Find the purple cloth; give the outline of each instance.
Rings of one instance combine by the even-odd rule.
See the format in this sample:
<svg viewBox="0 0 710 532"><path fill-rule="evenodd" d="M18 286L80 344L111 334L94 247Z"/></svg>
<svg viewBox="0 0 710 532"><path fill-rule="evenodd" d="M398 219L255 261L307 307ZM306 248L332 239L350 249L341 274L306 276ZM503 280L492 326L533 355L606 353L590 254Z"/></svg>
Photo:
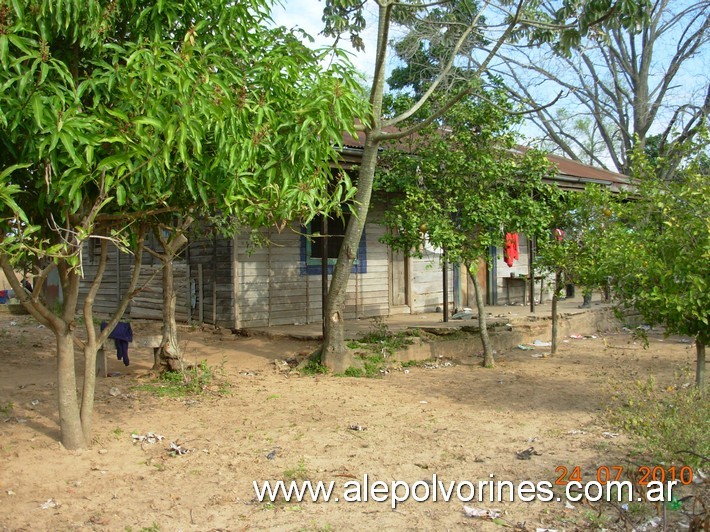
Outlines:
<svg viewBox="0 0 710 532"><path fill-rule="evenodd" d="M119 322L109 335L109 338L113 339L117 350L117 359L122 360L125 366L129 366L130 362L128 354L128 343L133 341L133 332L130 323L126 322ZM107 326L106 322L101 322L101 331Z"/></svg>

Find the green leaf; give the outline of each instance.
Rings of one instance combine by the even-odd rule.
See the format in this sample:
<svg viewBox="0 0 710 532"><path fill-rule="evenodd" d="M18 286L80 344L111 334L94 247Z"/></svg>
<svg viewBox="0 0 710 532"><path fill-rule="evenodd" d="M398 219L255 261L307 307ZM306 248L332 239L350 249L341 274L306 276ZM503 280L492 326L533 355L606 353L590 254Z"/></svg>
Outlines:
<svg viewBox="0 0 710 532"><path fill-rule="evenodd" d="M163 128L163 124L157 119L149 116L145 116L135 119L134 122L135 124L152 125L157 131L161 131Z"/></svg>
<svg viewBox="0 0 710 532"><path fill-rule="evenodd" d="M8 39L7 35L3 33L4 34L0 34L0 63L4 69L7 69L9 65L8 60L9 62L8 49Z"/></svg>
<svg viewBox="0 0 710 532"><path fill-rule="evenodd" d="M59 137L65 149L71 158L77 165L81 165L82 161L77 155L74 145L74 139L65 131L59 133Z"/></svg>
<svg viewBox="0 0 710 532"><path fill-rule="evenodd" d="M41 129L44 127L43 122L44 102L40 93L36 93L32 95L31 104L36 124Z"/></svg>
<svg viewBox="0 0 710 532"><path fill-rule="evenodd" d="M97 167L99 171L107 170L116 168L124 164L130 160L130 155L123 153L112 155L101 160Z"/></svg>
<svg viewBox="0 0 710 532"><path fill-rule="evenodd" d="M118 205L121 206L125 205L126 197L126 192L124 186L120 183L116 188L116 196Z"/></svg>

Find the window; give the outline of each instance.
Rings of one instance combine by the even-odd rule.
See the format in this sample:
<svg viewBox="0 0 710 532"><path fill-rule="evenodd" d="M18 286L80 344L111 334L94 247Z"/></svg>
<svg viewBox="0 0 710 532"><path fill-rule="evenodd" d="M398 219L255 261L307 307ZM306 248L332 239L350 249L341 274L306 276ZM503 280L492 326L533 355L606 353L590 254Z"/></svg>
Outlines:
<svg viewBox="0 0 710 532"><path fill-rule="evenodd" d="M302 230L305 234L301 236L301 275L321 275L322 271L323 245L323 239L320 235L324 234L323 229L323 216L317 216ZM344 237L345 229L350 216L348 212L343 218L337 217L329 217L327 221L327 242L328 274L332 273L333 268L337 260ZM366 233L364 229L353 266L352 273L366 273L367 269L366 250Z"/></svg>
<svg viewBox="0 0 710 532"><path fill-rule="evenodd" d="M345 220L339 217L331 218L327 218L327 255L328 259L337 259L343 240L348 216ZM310 248L309 259L323 259L323 236L311 236L310 242ZM308 235L322 235L326 234L323 227L324 217L320 214L309 224L308 231Z"/></svg>

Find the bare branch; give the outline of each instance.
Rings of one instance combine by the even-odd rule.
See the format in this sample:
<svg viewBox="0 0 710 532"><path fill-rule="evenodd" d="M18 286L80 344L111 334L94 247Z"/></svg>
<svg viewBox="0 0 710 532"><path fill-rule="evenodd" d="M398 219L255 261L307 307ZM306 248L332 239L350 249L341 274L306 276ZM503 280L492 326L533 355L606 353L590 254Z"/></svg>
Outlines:
<svg viewBox="0 0 710 532"><path fill-rule="evenodd" d="M421 122L396 133L382 133L377 136L377 140L392 140L408 136L437 120L448 112L454 105L473 92L474 88L470 83L469 86L461 90L454 95L437 110ZM515 14L508 25L506 29L489 51L486 57L471 74L470 78L476 81L486 69L515 28L519 22L520 15L524 4L524 0L519 0ZM406 112L391 120L383 122L387 125L394 125L416 113L432 95L431 86L419 100ZM453 60L456 54L454 52L444 70L449 71L453 64ZM443 71L437 78L432 86L438 86L444 78ZM463 43L462 37L457 41L456 50L458 51ZM472 23L470 30L474 29Z"/></svg>

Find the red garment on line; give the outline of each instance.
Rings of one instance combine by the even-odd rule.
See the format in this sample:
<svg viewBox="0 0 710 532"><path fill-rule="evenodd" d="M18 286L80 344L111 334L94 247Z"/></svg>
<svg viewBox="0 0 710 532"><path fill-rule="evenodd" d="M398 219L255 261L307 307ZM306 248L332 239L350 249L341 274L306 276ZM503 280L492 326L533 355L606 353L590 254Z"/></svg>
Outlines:
<svg viewBox="0 0 710 532"><path fill-rule="evenodd" d="M510 267L512 267L515 260L519 259L518 240L518 233L506 233L506 245L504 251L504 260L506 264Z"/></svg>

